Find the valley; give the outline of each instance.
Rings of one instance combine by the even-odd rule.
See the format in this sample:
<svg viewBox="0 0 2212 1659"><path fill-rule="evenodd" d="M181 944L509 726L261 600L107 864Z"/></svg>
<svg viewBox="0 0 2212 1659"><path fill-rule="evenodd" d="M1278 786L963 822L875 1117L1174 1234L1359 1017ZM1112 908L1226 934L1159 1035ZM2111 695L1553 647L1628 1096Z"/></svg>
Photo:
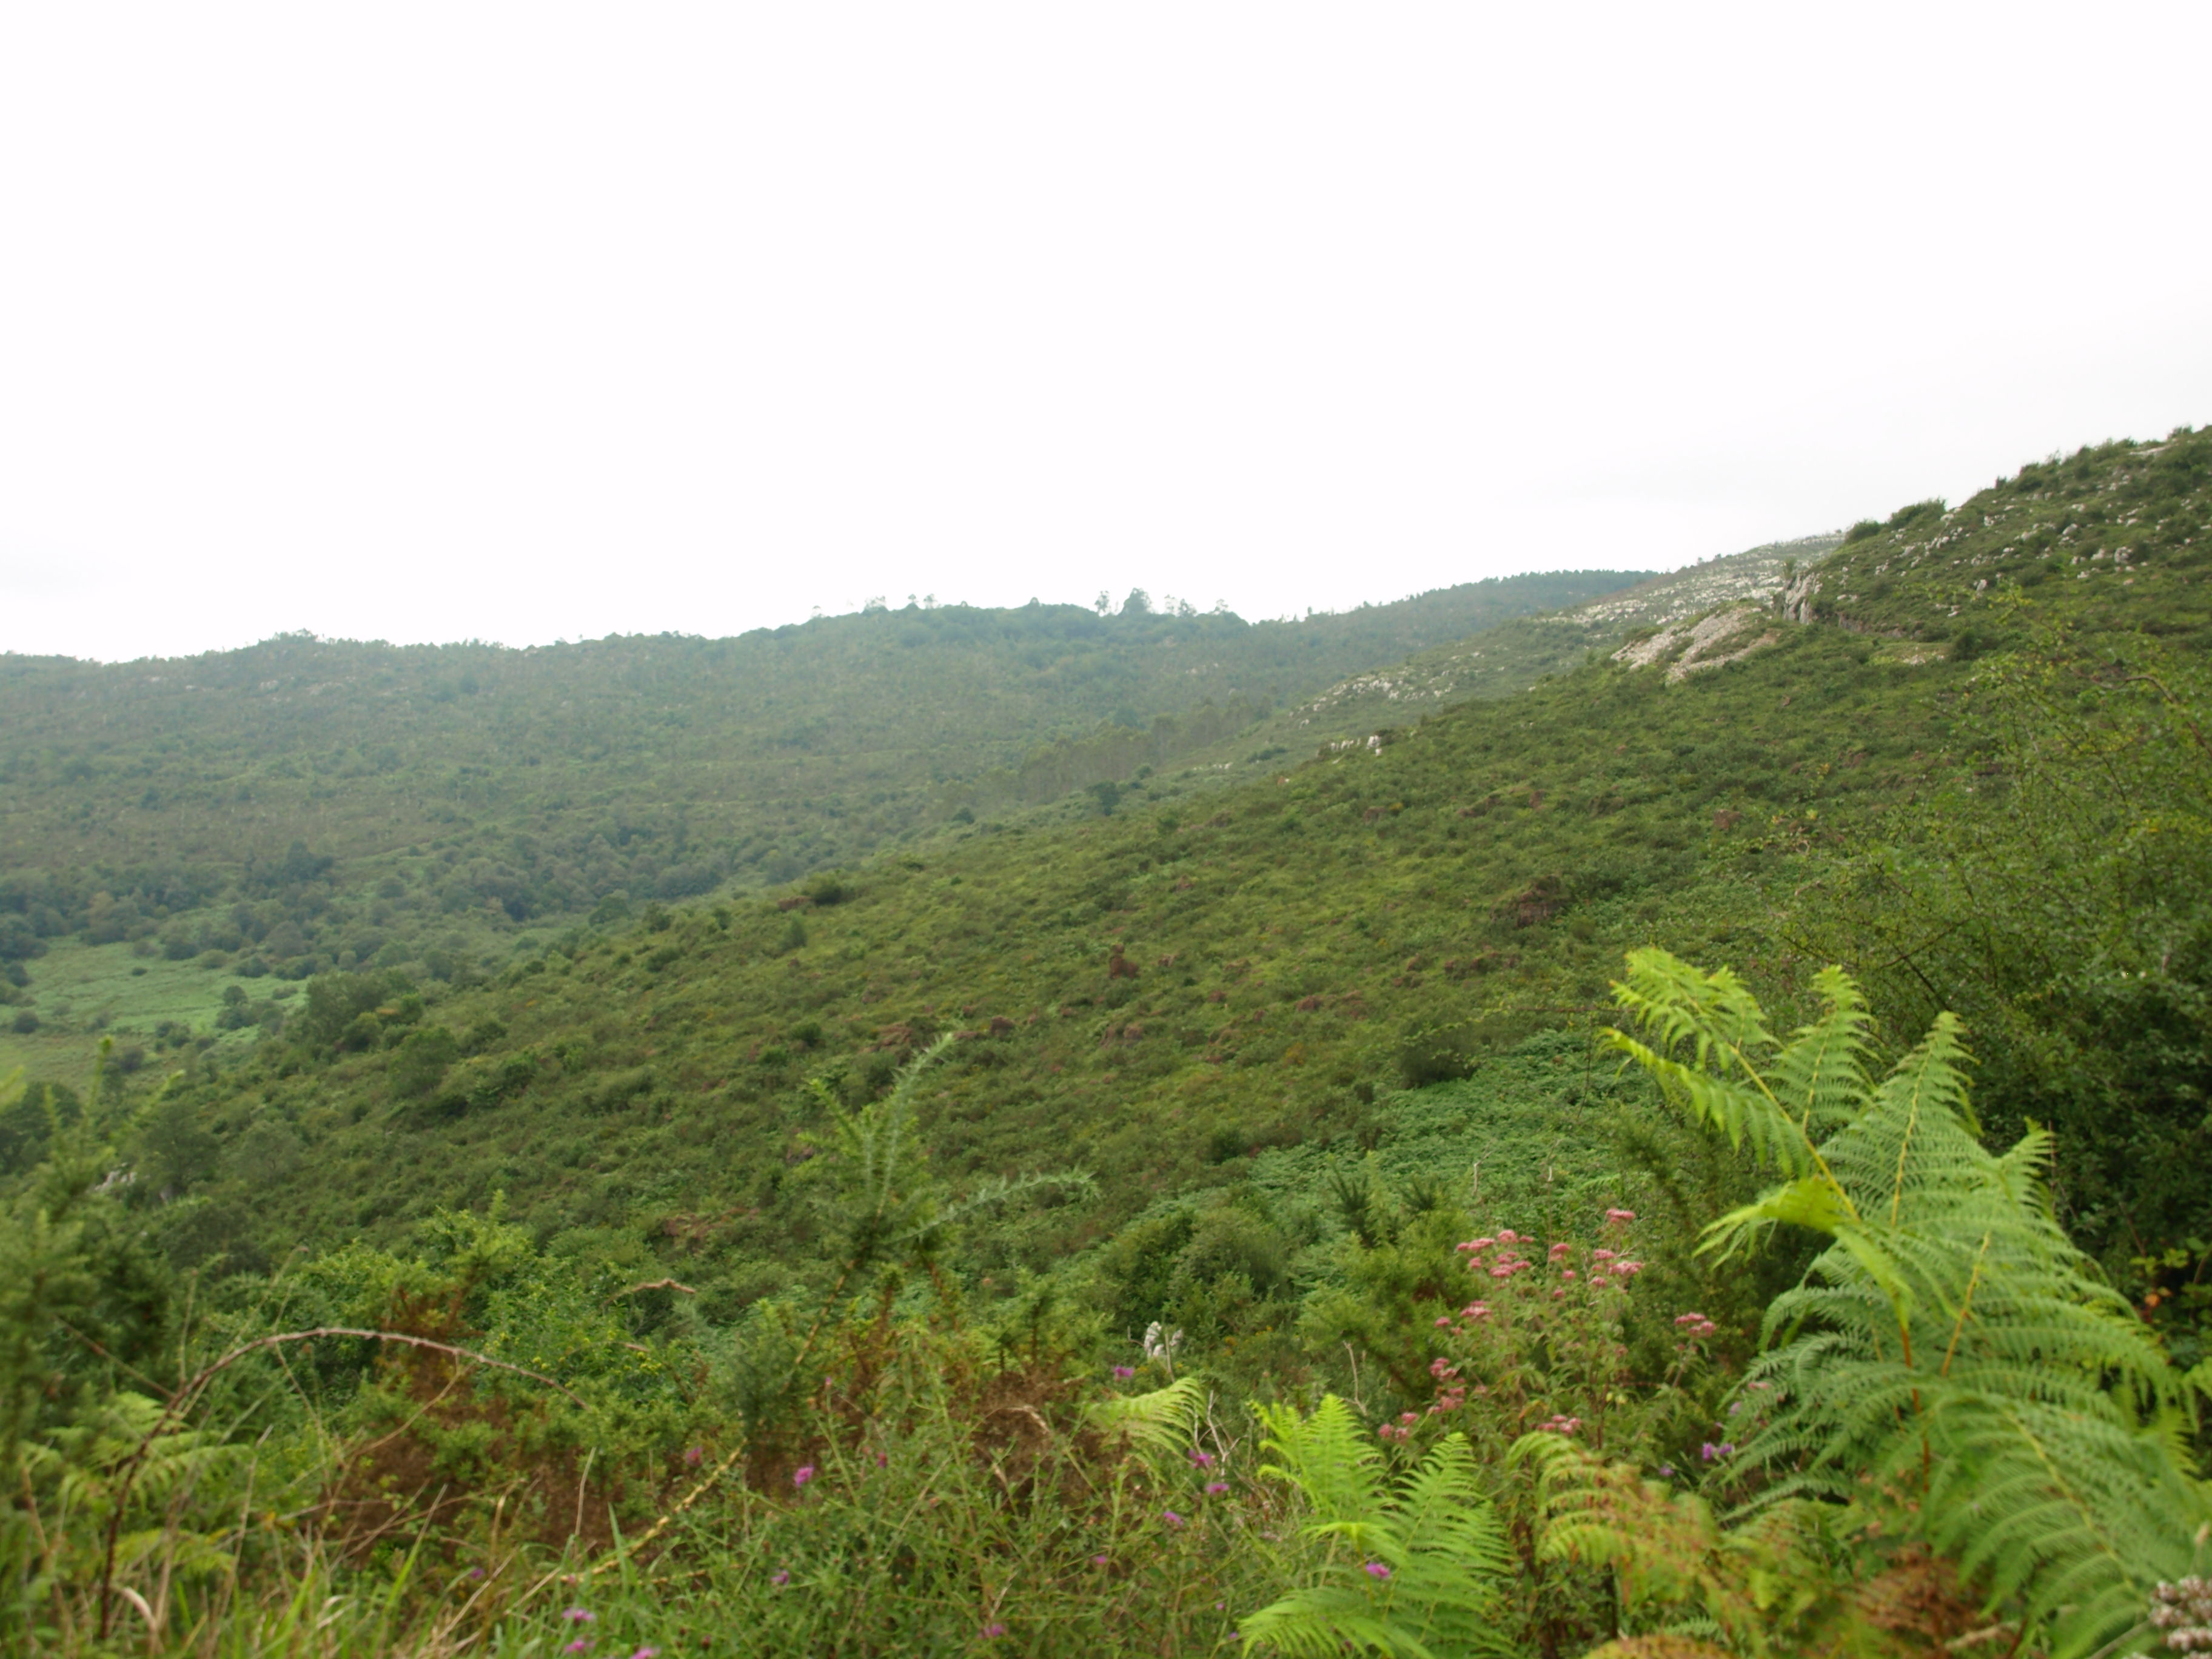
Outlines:
<svg viewBox="0 0 2212 1659"><path fill-rule="evenodd" d="M264 1433L270 1520L209 1518L272 1632L287 1598L338 1597L331 1652L378 1650L367 1585L434 1565L382 1603L425 1654L599 1639L644 1650L1137 1652L1334 1651L1355 1616L1513 1654L1936 1653L1995 1628L2021 1653L2129 1652L2205 1548L2212 1071L2212 432L2038 462L1979 492L1676 571L1514 578L1297 623L1059 608L875 611L741 639L419 650L289 639L189 665L3 664L0 1075L0 1179L12 1204L13 1289L10 1456L37 1482L154 1372L215 1446ZM97 1577L83 1542L36 1558L82 1613ZM181 1526L125 1495L152 1563ZM1753 1559L1804 1592L1761 1600ZM2061 1519L2052 1468L2087 1472Z"/></svg>

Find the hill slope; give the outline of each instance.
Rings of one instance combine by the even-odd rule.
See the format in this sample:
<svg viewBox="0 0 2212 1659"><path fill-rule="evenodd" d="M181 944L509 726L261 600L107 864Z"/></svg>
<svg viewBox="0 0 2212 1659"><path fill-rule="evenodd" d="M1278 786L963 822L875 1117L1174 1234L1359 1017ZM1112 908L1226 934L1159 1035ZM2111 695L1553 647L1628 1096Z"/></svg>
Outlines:
<svg viewBox="0 0 2212 1659"><path fill-rule="evenodd" d="M94 1100L0 1086L0 1196L19 1262L25 1507L59 1544L51 1602L95 1629L113 1564L134 1611L167 1595L178 1536L240 1540L218 1601L177 1603L200 1623L288 1630L313 1604L333 1641L444 1640L473 1616L545 1646L1191 1652L1265 1644L1267 1614L1239 1612L1328 1570L1394 1619L1415 1575L1297 1522L1327 1510L1320 1487L1429 1461L1415 1493L1484 1495L1511 1541L1486 1619L1515 1652L1571 1652L1686 1613L1728 1608L1731 1632L1764 1651L1954 1650L2009 1626L2034 1645L2038 1600L2088 1604L2069 1651L2185 1604L2166 1594L2203 1553L2202 1434L2188 1433L2190 1369L2212 1353L2212 433L2069 462L2062 501L2034 475L1958 508L1907 507L1778 592L1684 604L1503 699L1474 697L1309 760L1202 792L1195 775L907 843L802 890L679 907L562 931L489 982L316 974L305 986L240 977L220 1042L174 1023L153 1037L159 1065L106 1079ZM1743 977L1641 959L1646 985L1680 975L1674 1003L1759 1121L1741 1078L1790 1075L1741 988L1785 1030L1819 963L1860 970L1876 1071L1950 1008L1979 1055L1969 1084L1947 1021L1876 1093L1814 1033L1826 1104L1814 1160L1867 1252L1786 1225L1725 1257L1698 1248L1771 1174L1589 1040L1623 945L1657 942ZM1540 1446L1650 1552L1603 1561L1544 1557L1544 1504L1519 1461ZM1620 1570L1733 1551L1807 1589L1778 1618L1744 1612L1759 1599L1723 1572L1707 1601L1626 1604ZM1814 1450L1868 1525L1715 1533ZM164 1541L122 1553L74 1485L143 1466L136 1516ZM191 1476L96 1425L174 1423L136 1391L198 1400ZM2031 530L2135 520L2125 560L2018 561ZM43 1006L68 960L200 972L93 945L33 964ZM1988 1517L2008 1500L2051 1518L1991 1544ZM1378 1558L1407 1539L1407 1507L1371 1524ZM1096 1188L994 1179L1088 1165ZM1309 1503L1259 1457L1288 1443ZM1931 1292L1898 1302L1884 1259ZM2082 1363L2022 1367L2056 1340Z"/></svg>
<svg viewBox="0 0 2212 1659"><path fill-rule="evenodd" d="M1531 688L1543 677L1571 669L1589 649L1608 648L1630 632L1680 623L1728 604L1768 604L1790 585L1798 569L1820 561L1841 544L1838 536L1821 536L1765 545L1710 561L1552 612L1502 623L1480 635L1414 653L1400 665L1342 681L1307 702L1279 712L1267 721L1260 740L1280 742L1303 750L1316 741L1360 740L1382 726L1399 725L1468 697L1505 697Z"/></svg>
<svg viewBox="0 0 2212 1659"><path fill-rule="evenodd" d="M1071 825L975 825L915 856L884 856L835 887L656 915L635 930L574 927L492 985L410 994L383 979L328 980L290 1002L284 1038L215 1048L179 1030L161 1042L186 1075L171 1105L202 1139L175 1182L204 1195L210 1239L283 1241L399 1228L441 1203L481 1203L498 1188L544 1233L598 1225L689 1240L737 1285L803 1269L809 1253L804 1171L829 1128L823 1097L862 1097L933 1031L969 1032L935 1092L934 1150L956 1174L1079 1159L1101 1175L1099 1205L1046 1219L1013 1253L1079 1241L1159 1194L1210 1182L1253 1149L1388 1133L1376 1090L1455 1075L1480 1054L1594 1010L1625 945L1656 940L1686 955L1738 962L1785 1006L1809 969L1788 945L1790 897L1861 825L1923 797L1965 758L1949 750L1954 703L1986 639L1962 630L1961 568L2014 570L2021 524L2100 504L2117 520L2160 507L2165 528L2132 542L2123 574L2007 586L1977 629L2159 629L2192 647L2203 640L2209 434L2086 453L2056 504L2035 468L1953 511L1912 507L1856 538L1782 595L1678 620L1504 700L1470 700L1367 744L1224 791ZM1828 626L1807 596L1887 580L1880 635L1856 614ZM1923 521L1948 524L1945 561L1909 560ZM271 1027L285 1012L254 989L242 1012ZM305 1157L318 1172L312 1185L264 1178Z"/></svg>
<svg viewBox="0 0 2212 1659"><path fill-rule="evenodd" d="M787 878L942 825L955 809L947 785L1019 762L1042 741L1097 757L1135 735L1159 761L1248 726L1270 706L1361 665L1633 580L1629 574L1582 572L1473 583L1335 616L1250 625L1230 615L1155 614L1138 595L1114 617L1074 607L884 609L726 640L618 639L522 652L482 645L405 648L293 637L192 659L118 665L0 658L0 963L40 957L42 1047L91 1023L210 1027L221 1010L215 969L294 978L375 962L442 978L505 957L526 927ZM1091 781L1082 769L1048 784L1053 794Z"/></svg>

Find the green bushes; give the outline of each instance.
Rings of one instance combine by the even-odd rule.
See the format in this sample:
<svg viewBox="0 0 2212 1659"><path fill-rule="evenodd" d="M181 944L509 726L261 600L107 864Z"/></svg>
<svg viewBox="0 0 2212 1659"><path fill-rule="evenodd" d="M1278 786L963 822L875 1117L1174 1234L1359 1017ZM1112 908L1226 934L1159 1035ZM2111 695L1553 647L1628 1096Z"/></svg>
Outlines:
<svg viewBox="0 0 2212 1659"><path fill-rule="evenodd" d="M442 1024L433 1024L409 1033L393 1051L386 1067L393 1095L406 1100L420 1099L430 1093L443 1079L449 1066L460 1056L460 1043L453 1032Z"/></svg>
<svg viewBox="0 0 2212 1659"><path fill-rule="evenodd" d="M321 1605L338 1649L450 1650L465 1639L696 1647L738 1638L761 1654L1011 1645L1046 1655L1237 1648L1283 1653L1636 1654L1688 1627L1721 1654L1919 1653L1987 1627L2055 1656L2146 1638L2161 1589L2201 1570L2212 1503L2179 1452L2185 1382L2055 1226L2040 1188L2041 1135L2000 1156L1975 1140L1952 1021L1881 1076L1858 991L1831 969L1808 1024L1781 1036L1737 979L1639 951L1619 994L1642 1034L1607 1039L1659 1084L1671 1117L1570 1068L1581 1046L1549 1036L1488 1062L1618 1114L1637 1158L1595 1176L1502 1094L1482 1119L1468 1082L1401 1099L1406 1117L1488 1124L1488 1170L1337 1164L1328 1217L1279 1185L1166 1207L1121 1231L1084 1270L994 1285L1010 1223L1067 1183L1029 1179L956 1194L927 1170L920 1114L956 1048L940 1038L874 1100L849 1107L829 1076L812 1091L832 1130L794 1182L824 1273L811 1289L679 1276L614 1218L539 1244L501 1214L429 1213L404 1255L356 1244L286 1266L207 1275L188 1324L111 1152L86 1135L106 1109L46 1120L53 1155L0 1231L0 1401L11 1574L0 1635L71 1652L125 1626L164 1652L220 1628L231 1652L288 1651L287 1607ZM1708 1221L1708 1261L1812 1236L1809 1267L1763 1310L1765 1350L1748 1362L1657 1218L1709 1186L1679 1137L1695 1133L1782 1180ZM155 1207L174 1259L217 1260L232 1222L192 1197ZM190 1119L137 1115L148 1170L189 1154ZM302 1148L265 1115L226 1154L269 1170ZM535 1069L527 1051L448 1065L510 1082Z"/></svg>

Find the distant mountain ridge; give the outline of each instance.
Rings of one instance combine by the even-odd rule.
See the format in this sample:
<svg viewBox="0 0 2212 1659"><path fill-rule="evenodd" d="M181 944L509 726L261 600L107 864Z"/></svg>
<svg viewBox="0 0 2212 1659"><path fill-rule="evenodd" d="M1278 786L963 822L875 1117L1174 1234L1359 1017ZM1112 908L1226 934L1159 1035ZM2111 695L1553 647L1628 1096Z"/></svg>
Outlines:
<svg viewBox="0 0 2212 1659"><path fill-rule="evenodd" d="M166 953L260 962L283 974L484 951L533 921L785 880L943 825L948 784L1018 762L1040 742L1166 731L1200 744L1356 668L1632 583L1638 573L1583 571L1493 579L1304 620L1249 623L1231 614L1157 613L1139 593L1112 616L1073 605L880 608L723 640L635 636L520 650L477 643L411 647L283 635L240 651L116 665L0 656L0 934L126 942L162 934ZM234 915L179 924L222 898Z"/></svg>

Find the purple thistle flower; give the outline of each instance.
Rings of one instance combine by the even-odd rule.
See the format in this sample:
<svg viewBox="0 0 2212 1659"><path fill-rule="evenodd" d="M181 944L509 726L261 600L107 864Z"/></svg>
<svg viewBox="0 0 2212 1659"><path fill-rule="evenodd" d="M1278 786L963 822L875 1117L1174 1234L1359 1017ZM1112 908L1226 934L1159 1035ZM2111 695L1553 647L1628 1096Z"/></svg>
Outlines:
<svg viewBox="0 0 2212 1659"><path fill-rule="evenodd" d="M1384 1563L1370 1560L1364 1565L1363 1571L1371 1577L1379 1581L1389 1579L1391 1576L1391 1569Z"/></svg>
<svg viewBox="0 0 2212 1659"><path fill-rule="evenodd" d="M771 1577L771 1582L779 1587L786 1585L790 1582L791 1576L787 1569L779 1568Z"/></svg>
<svg viewBox="0 0 2212 1659"><path fill-rule="evenodd" d="M993 1639L1007 1635L1007 1626L1002 1623L994 1621L986 1625L982 1629L981 1633L986 1639Z"/></svg>
<svg viewBox="0 0 2212 1659"><path fill-rule="evenodd" d="M1117 1364L1112 1368L1112 1374L1117 1380L1126 1380L1133 1376L1135 1373L1133 1367Z"/></svg>
<svg viewBox="0 0 2212 1659"><path fill-rule="evenodd" d="M817 1471L812 1465L800 1467L793 1474L793 1483L795 1489L802 1489L815 1478Z"/></svg>
<svg viewBox="0 0 2212 1659"><path fill-rule="evenodd" d="M1218 1480L1207 1483L1204 1489L1208 1495L1216 1495L1226 1492L1229 1489L1228 1483Z"/></svg>
<svg viewBox="0 0 2212 1659"><path fill-rule="evenodd" d="M1179 1528L1184 1524L1184 1517L1172 1510L1164 1511L1163 1517L1165 1523L1173 1528Z"/></svg>
<svg viewBox="0 0 2212 1659"><path fill-rule="evenodd" d="M580 1607L571 1607L564 1611L561 1616L566 1621L576 1624L587 1624L596 1621L596 1614Z"/></svg>
<svg viewBox="0 0 2212 1659"><path fill-rule="evenodd" d="M1736 1449L1733 1443L1723 1443L1719 1444L1716 1450L1720 1457L1724 1458L1733 1455Z"/></svg>
<svg viewBox="0 0 2212 1659"><path fill-rule="evenodd" d="M580 1654L586 1652L592 1644L589 1638L580 1637L564 1645L562 1650L568 1653Z"/></svg>

